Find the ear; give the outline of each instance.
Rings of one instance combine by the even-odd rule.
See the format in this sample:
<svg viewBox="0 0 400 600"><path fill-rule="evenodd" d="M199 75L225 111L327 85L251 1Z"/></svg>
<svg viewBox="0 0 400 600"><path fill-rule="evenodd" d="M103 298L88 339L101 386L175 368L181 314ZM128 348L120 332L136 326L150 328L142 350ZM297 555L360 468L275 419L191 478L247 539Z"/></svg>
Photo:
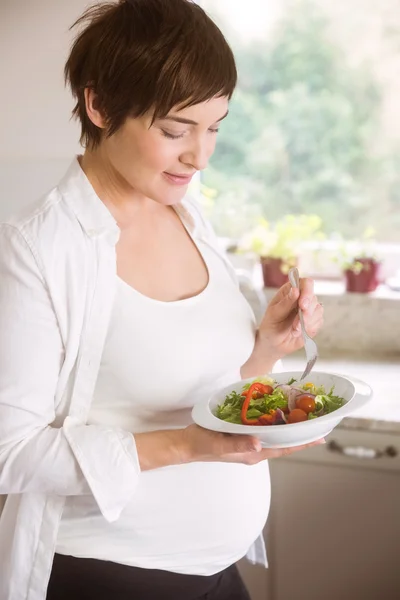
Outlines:
<svg viewBox="0 0 400 600"><path fill-rule="evenodd" d="M106 127L105 119L102 113L98 107L98 99L96 94L93 89L89 88L85 88L84 92L86 111L89 118L93 123L93 124L102 129Z"/></svg>

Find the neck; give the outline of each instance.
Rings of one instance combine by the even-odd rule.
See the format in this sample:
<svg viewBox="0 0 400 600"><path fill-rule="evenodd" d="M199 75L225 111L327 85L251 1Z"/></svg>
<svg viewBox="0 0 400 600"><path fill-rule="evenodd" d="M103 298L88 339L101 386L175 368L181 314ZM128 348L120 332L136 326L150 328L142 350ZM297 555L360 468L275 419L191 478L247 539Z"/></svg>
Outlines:
<svg viewBox="0 0 400 600"><path fill-rule="evenodd" d="M84 154L78 158L81 167L100 200L104 203L115 219L121 228L127 227L136 220L139 214L152 212L158 209L159 205L151 199L135 191L121 175L112 165L100 148L93 150L86 149Z"/></svg>

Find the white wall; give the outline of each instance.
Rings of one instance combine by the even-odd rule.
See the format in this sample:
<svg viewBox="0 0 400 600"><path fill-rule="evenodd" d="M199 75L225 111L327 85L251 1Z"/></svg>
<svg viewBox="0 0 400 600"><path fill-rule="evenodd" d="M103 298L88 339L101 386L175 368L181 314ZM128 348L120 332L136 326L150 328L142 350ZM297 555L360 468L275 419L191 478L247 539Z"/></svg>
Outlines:
<svg viewBox="0 0 400 600"><path fill-rule="evenodd" d="M69 90L64 87L63 76L63 67L73 35L68 28L90 3L86 0L0 0L0 219L19 207L34 200L57 182L79 149L79 126L70 120L73 103Z"/></svg>

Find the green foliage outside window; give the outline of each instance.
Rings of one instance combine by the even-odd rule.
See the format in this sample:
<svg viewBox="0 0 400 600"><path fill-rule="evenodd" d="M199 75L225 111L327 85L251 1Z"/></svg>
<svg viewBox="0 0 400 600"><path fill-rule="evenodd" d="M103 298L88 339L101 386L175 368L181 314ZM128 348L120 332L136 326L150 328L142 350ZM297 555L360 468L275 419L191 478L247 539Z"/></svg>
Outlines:
<svg viewBox="0 0 400 600"><path fill-rule="evenodd" d="M239 86L231 103L229 119L221 125L216 152L202 179L205 204L218 234L237 238L256 225L261 216L273 222L288 214L317 214L322 218L324 230L329 234L339 233L348 238L355 237L373 222L378 238L399 240L400 212L400 150L394 146L376 147L376 140L379 136L382 101L382 91L369 64L353 67L349 63L345 52L331 35L328 16L310 0L293 3L267 39L248 43L241 41L223 27L234 49L239 71Z"/></svg>

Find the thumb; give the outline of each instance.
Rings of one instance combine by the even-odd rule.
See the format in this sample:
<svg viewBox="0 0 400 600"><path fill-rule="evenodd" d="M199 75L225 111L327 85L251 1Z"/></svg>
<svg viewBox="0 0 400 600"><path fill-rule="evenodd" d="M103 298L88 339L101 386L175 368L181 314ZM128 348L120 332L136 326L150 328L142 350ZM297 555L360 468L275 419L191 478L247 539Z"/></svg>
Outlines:
<svg viewBox="0 0 400 600"><path fill-rule="evenodd" d="M291 287L289 283L289 286L286 285L281 288L274 298L269 307L270 308L270 312L276 320L282 320L288 317L291 312L296 309L300 293L299 289Z"/></svg>

